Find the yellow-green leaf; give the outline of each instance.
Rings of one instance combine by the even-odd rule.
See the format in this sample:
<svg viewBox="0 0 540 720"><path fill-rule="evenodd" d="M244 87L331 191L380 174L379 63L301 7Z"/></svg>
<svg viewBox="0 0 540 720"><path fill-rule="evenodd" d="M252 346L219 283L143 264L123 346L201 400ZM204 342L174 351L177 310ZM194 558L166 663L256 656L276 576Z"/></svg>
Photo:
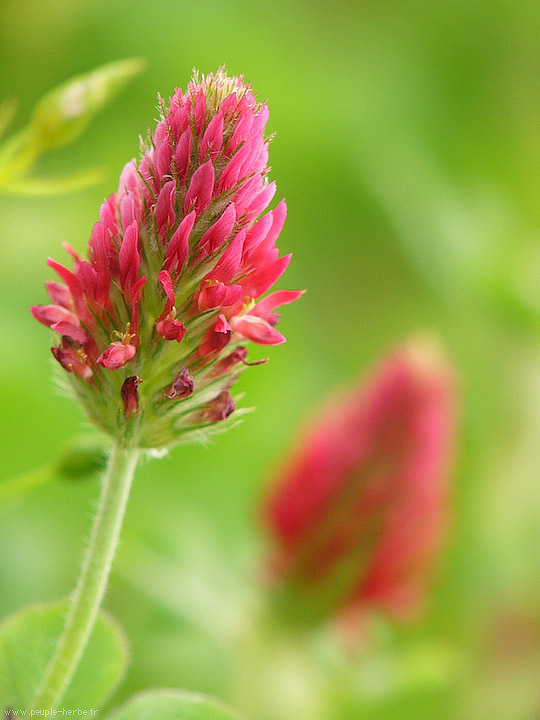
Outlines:
<svg viewBox="0 0 540 720"><path fill-rule="evenodd" d="M42 151L69 143L81 133L96 113L136 75L144 68L144 61L138 58L109 63L91 72L71 79L64 84L57 87L44 96L35 108L31 123L33 135Z"/></svg>
<svg viewBox="0 0 540 720"><path fill-rule="evenodd" d="M3 194L15 196L43 197L73 192L102 182L105 178L106 174L103 169L96 168L73 173L60 177L50 178L20 177L8 183L2 190Z"/></svg>

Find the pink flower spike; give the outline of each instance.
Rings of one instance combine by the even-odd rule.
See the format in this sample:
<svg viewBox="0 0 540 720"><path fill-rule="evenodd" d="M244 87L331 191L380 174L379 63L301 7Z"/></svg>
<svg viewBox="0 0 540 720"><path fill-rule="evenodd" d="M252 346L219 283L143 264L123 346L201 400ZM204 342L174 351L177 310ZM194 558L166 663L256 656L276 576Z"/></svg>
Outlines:
<svg viewBox="0 0 540 720"><path fill-rule="evenodd" d="M134 357L136 350L135 346L131 344L126 344L120 341L112 342L97 359L97 363L103 367L113 370L118 369Z"/></svg>
<svg viewBox="0 0 540 720"><path fill-rule="evenodd" d="M261 345L277 345L286 342L286 338L274 328L263 318L249 314L245 314L231 318L231 326L236 333L249 340Z"/></svg>
<svg viewBox="0 0 540 720"><path fill-rule="evenodd" d="M273 327L279 319L272 307L294 300L299 294L286 290L255 305L286 268L290 257L280 258L275 244L287 212L283 202L269 212L265 211L276 189L269 177L268 157L269 139L264 135L269 109L258 101L242 77L228 76L223 67L215 73L194 78L184 92L178 89L168 103L158 99L161 116L142 147L142 158L124 165L116 191L102 203L84 257L67 245L71 269L49 260L60 281L46 285L52 304L32 307L35 318L63 337L54 354L90 418L110 437L137 448L173 447L184 434L196 429L199 436L212 416L221 421L232 405L226 394L213 402L211 412L206 400L232 384L248 364L245 350L227 351L228 343L246 338L262 344L277 344L285 340ZM176 402L164 402L162 378L173 377L170 369L190 367L195 390L203 399L194 398L184 413ZM143 380L144 414L139 410L136 380ZM118 371L130 362L137 375ZM220 378L218 390L211 383Z"/></svg>

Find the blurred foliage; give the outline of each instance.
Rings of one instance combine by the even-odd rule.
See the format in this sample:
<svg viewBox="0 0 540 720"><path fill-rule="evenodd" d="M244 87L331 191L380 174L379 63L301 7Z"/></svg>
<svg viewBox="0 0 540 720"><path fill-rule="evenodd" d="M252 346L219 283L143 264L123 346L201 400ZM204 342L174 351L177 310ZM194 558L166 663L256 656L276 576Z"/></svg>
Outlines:
<svg viewBox="0 0 540 720"><path fill-rule="evenodd" d="M31 317L27 306L45 301L46 255L58 256L62 241L83 250L103 197L114 190L122 165L138 153L138 137L156 118L156 92L165 96L188 81L193 65L205 73L222 65L251 79L257 94L269 101L272 176L290 208L280 247L296 254L281 287L307 287L306 296L283 312L281 327L289 342L275 349L268 365L252 368L240 379L247 403L258 407L240 426L208 447L180 447L164 460L149 462L138 471L106 606L124 624L132 652L127 678L110 707L151 686L181 687L218 696L254 720L291 717L313 720L386 719L529 720L540 714L537 674L540 520L540 346L540 5L532 0L471 0L351 2L202 0L197 3L84 0L5 0L0 6L0 98L19 98L18 117L27 117L46 90L99 64L135 55L148 59L148 70L94 121L77 143L38 160L37 175L62 175L81 167L105 167L108 181L66 198L0 198L0 262L4 271L1 304L1 468L5 479L47 464L85 423L78 408L54 391L46 332ZM244 624L263 543L256 528L258 498L298 426L325 394L355 378L389 347L418 330L432 331L444 341L461 377L462 429L454 479L453 527L427 612L418 624L398 628L382 618L372 619L352 658L324 631L312 638L283 636L272 625L260 636ZM50 483L9 504L0 524L0 614L71 591L98 488L95 483ZM526 617L523 642L508 654L489 642L502 617ZM512 676L508 694L500 687Z"/></svg>
<svg viewBox="0 0 540 720"><path fill-rule="evenodd" d="M27 708L35 694L36 688L43 677L50 661L51 649L55 647L63 628L68 607L67 602L28 606L11 616L0 625L0 696L4 708L8 707L15 712ZM100 706L111 693L124 675L128 657L126 642L117 624L102 612L98 617L78 667L63 700L63 708L71 714L76 714L79 708L89 713L90 709Z"/></svg>
<svg viewBox="0 0 540 720"><path fill-rule="evenodd" d="M138 58L110 63L84 75L73 78L49 92L41 99L33 110L29 124L18 131L0 147L0 192L15 195L45 196L84 188L103 179L103 172L96 169L80 171L57 178L29 178L25 175L39 157L50 150L72 143L86 128L95 114L130 80L142 70L144 64ZM6 131L15 115L16 103L7 99L0 107L0 136Z"/></svg>

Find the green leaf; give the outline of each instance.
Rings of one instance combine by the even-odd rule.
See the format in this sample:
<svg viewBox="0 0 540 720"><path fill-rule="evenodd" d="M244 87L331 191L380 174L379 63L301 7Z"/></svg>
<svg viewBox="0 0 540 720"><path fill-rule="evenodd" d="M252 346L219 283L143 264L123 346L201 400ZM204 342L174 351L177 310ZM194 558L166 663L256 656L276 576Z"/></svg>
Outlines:
<svg viewBox="0 0 540 720"><path fill-rule="evenodd" d="M200 695L171 690L156 690L136 696L130 700L117 712L110 716L108 720L239 720L239 716L235 714L220 703Z"/></svg>
<svg viewBox="0 0 540 720"><path fill-rule="evenodd" d="M0 626L0 712L9 707L14 710L23 710L28 708L47 669L62 631L68 608L67 602L29 606L5 619ZM123 677L127 663L127 646L120 629L112 619L101 613L97 620L88 644L73 678L61 703L61 708L68 710L90 710L102 704Z"/></svg>
<svg viewBox="0 0 540 720"><path fill-rule="evenodd" d="M41 148L41 151L70 143L83 131L95 114L135 76L144 68L144 61L138 58L134 58L107 64L87 74L75 77L46 94L34 109L31 125L33 134Z"/></svg>
<svg viewBox="0 0 540 720"><path fill-rule="evenodd" d="M55 178L44 178L24 177L13 180L5 185L2 189L3 194L15 196L38 197L43 197L73 192L99 183L103 181L106 175L104 170L97 168L81 171Z"/></svg>

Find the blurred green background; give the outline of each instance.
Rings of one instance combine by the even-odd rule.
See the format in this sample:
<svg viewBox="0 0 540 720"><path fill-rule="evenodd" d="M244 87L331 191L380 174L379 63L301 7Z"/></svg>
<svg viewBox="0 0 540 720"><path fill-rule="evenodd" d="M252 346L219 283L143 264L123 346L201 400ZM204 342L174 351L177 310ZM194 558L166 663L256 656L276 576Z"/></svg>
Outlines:
<svg viewBox="0 0 540 720"><path fill-rule="evenodd" d="M147 462L138 472L105 605L125 626L132 656L126 681L111 703L152 685L206 691L232 703L254 720L377 718L535 720L540 716L540 343L540 3L510 0L422 0L337 3L295 0L264 2L101 0L2 0L0 7L0 98L19 98L18 122L24 123L37 99L58 83L113 59L142 55L148 69L98 117L76 144L43 158L36 171L45 176L102 165L108 171L105 183L69 196L41 199L0 198L1 468L2 480L42 465L86 425L80 410L54 389L47 332L30 317L28 306L45 301L46 256L63 259L62 241L83 250L103 198L114 190L123 164L138 153L138 138L156 118L156 92L166 97L189 80L193 66L207 73L221 65L250 79L259 98L269 100L272 174L290 209L279 246L295 257L280 287L309 289L304 298L284 310L281 325L288 344L270 350L270 363L244 373L239 387L257 411L209 447L176 448L165 460ZM353 380L389 348L420 330L439 335L459 373L462 399L460 444L453 482L453 525L429 607L418 624L401 629L382 619L374 625L372 642L355 657L346 657L324 633L309 640L282 638L255 642L241 621L255 579L250 576L263 543L257 532L257 506L272 470L291 443L296 429L328 392ZM0 617L29 602L56 598L72 590L98 491L96 480L78 484L54 483L0 507Z"/></svg>

